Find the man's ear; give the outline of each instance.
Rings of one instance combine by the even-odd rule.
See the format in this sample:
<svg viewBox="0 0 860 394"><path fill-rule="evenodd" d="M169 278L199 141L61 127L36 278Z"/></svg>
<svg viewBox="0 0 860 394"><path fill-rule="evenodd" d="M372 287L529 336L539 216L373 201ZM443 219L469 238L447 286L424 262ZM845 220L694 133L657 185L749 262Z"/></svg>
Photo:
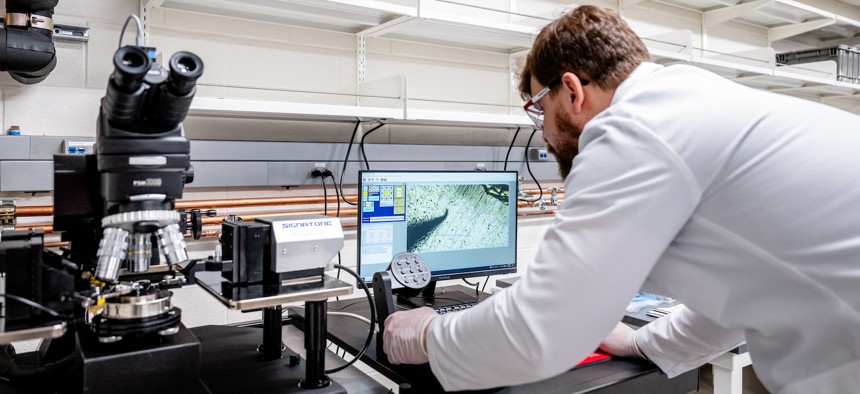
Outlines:
<svg viewBox="0 0 860 394"><path fill-rule="evenodd" d="M579 78L574 74L570 72L567 72L562 75L561 83L567 88L569 96L570 104L575 112L577 113L582 110L586 97L583 87Z"/></svg>

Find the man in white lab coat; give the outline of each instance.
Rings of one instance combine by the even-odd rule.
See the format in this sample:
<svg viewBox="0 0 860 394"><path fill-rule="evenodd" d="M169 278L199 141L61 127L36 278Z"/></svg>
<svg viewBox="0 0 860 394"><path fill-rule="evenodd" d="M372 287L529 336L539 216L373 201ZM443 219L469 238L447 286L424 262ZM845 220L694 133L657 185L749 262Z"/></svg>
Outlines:
<svg viewBox="0 0 860 394"><path fill-rule="evenodd" d="M537 37L522 73L521 92L530 99L525 107L559 161L567 196L543 239L534 262L510 288L467 311L438 316L429 308L395 313L386 320L385 349L392 363L428 363L446 390L489 388L541 380L566 371L600 345L616 355L648 357L671 377L697 367L746 340L756 373L769 390L780 393L848 393L860 388L860 116L820 104L748 88L692 66L663 66L652 63L644 44L614 12L584 5L546 26ZM634 331L616 325L635 292L641 289L682 299L688 308Z"/></svg>

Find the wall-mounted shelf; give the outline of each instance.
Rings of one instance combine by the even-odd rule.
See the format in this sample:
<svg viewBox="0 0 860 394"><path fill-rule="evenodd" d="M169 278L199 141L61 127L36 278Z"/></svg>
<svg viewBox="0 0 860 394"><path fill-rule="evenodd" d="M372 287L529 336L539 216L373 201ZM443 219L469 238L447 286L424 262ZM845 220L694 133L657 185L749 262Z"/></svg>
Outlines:
<svg viewBox="0 0 860 394"><path fill-rule="evenodd" d="M369 37L382 37L501 53L511 53L528 48L539 27L549 21L543 18L517 14L519 19L523 19L532 24L512 23L506 20L510 15L506 11L495 10L447 1L427 0L406 1L412 5L402 5L383 1L367 0L257 0L252 3L238 0L167 0L160 3L160 7L321 29L359 34Z"/></svg>
<svg viewBox="0 0 860 394"><path fill-rule="evenodd" d="M827 98L840 97L860 100L860 85L837 81L836 64L832 62L826 62L794 65L781 65L776 63L774 50L770 48L762 48L730 54L718 53L701 49L693 46L693 34L689 31L680 31L643 39L656 62L663 64L685 63L704 68L740 83L753 87L797 96Z"/></svg>
<svg viewBox="0 0 860 394"><path fill-rule="evenodd" d="M379 25L402 16L417 16L417 8L382 1L368 0L291 0L287 1L275 0L259 0L251 2L238 0L150 0L152 6L268 22L343 32L354 33Z"/></svg>
<svg viewBox="0 0 860 394"><path fill-rule="evenodd" d="M533 127L532 123L526 115L507 115L465 112L412 109L372 107L340 105L312 104L278 101L234 99L203 97L195 97L189 112L190 116L226 117L268 119L325 121L354 121L358 119L365 121L383 121L394 124L429 125L471 127L493 127L497 128L516 127Z"/></svg>
<svg viewBox="0 0 860 394"><path fill-rule="evenodd" d="M716 0L658 0L663 3L703 13L703 23L705 27L718 25L731 20L766 28L769 43L793 37L810 39L822 43L854 37L860 34L860 21L833 13L792 0L756 0L739 3Z"/></svg>
<svg viewBox="0 0 860 394"><path fill-rule="evenodd" d="M357 105L314 104L298 102L206 97L196 96L188 113L193 116L226 117L270 119L325 121L383 121L390 124L401 124L439 126L504 128L521 126L531 128L533 124L520 108L501 104L452 102L448 101L420 99L408 96L407 81L405 75L394 75L385 78L359 83L360 94L355 94ZM493 109L485 112L433 110L425 108L428 104L433 105L446 104L460 106L477 106ZM334 94L330 92L319 92L315 94ZM345 93L336 93L340 96L351 96ZM304 93L312 95L316 93L304 91Z"/></svg>
<svg viewBox="0 0 860 394"><path fill-rule="evenodd" d="M291 102L201 97L195 97L189 111L189 115L217 117L222 116L245 118L300 120L354 121L358 120L403 119L403 111L396 108L367 107L342 105L311 104Z"/></svg>
<svg viewBox="0 0 860 394"><path fill-rule="evenodd" d="M250 3L238 0L148 0L150 6L169 8L351 33L361 37L381 37L510 54L514 56L522 55L530 47L535 34L549 19L471 5L449 0L258 0ZM384 87L386 99L361 98L361 94L379 94L378 89L367 89L363 84L363 70L359 70L361 84L355 106L328 105L242 100L198 98L192 108L192 115L328 120L385 119L391 123L401 123L474 127L530 127L531 123L518 108L495 108L484 113L431 110L411 103L406 94L405 77L399 88ZM684 63L704 68L748 86L792 95L822 99L838 98L851 100L860 99L860 85L836 81L835 66L827 64L776 65L774 49L765 48L739 53L719 53L694 45L692 31L678 31L644 39L655 61L663 64ZM767 29L768 43L793 38L806 42L827 43L840 38L860 37L860 21L792 0L755 0L739 3L723 0L654 0L665 4L701 13L703 29L734 21ZM645 0L621 0L621 7L630 7Z"/></svg>

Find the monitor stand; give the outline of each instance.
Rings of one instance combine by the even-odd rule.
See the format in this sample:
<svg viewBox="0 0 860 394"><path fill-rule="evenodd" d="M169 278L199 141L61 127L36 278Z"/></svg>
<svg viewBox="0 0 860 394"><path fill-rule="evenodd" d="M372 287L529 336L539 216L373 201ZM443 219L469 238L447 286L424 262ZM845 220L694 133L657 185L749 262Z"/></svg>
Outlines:
<svg viewBox="0 0 860 394"><path fill-rule="evenodd" d="M445 291L446 288L442 288L442 292L437 292L437 281L429 281L429 284L419 293L415 290L406 288L396 289L391 292L396 295L396 303L405 306L412 308L417 308L425 306L430 307L438 307L479 301L479 297L475 294L471 293L467 293L460 290L449 291Z"/></svg>

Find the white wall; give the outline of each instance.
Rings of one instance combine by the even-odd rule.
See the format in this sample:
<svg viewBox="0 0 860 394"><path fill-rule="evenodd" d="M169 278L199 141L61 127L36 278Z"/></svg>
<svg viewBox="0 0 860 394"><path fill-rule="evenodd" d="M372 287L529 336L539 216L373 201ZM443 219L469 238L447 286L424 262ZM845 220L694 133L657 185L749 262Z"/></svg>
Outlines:
<svg viewBox="0 0 860 394"><path fill-rule="evenodd" d="M332 104L354 104L352 97L253 89L258 88L354 93L356 89L356 40L353 34L266 23L157 7L151 14L151 44L157 47L165 60L176 51L189 50L201 56L206 66L200 85L234 85L246 88L200 87L198 96L288 100ZM91 26L89 43L57 41L58 63L56 70L41 85L23 86L0 73L1 118L4 130L14 123L21 126L24 134L94 136L99 99L103 94L112 66L112 55L116 48L121 25L127 15L138 12L139 0L61 0L56 10L55 21ZM519 101L510 82L508 55L379 38L368 38L367 43L367 81L399 74L406 75L411 96L425 99L471 101L500 105L497 107L416 101L412 105L417 108L495 112L507 112L506 104ZM680 30L691 30L696 46L712 51L729 53L768 46L765 29L733 21L703 30L700 13L651 1L623 9L623 14L633 28L644 37ZM188 134L193 138L227 138L317 141L345 141L350 130L348 124L283 122L192 118L187 121ZM416 132L407 127L386 126L372 137L377 142L504 144L511 131L461 128L422 128ZM518 12L552 18L571 5L569 1L547 0L483 0L478 5L503 9L514 8ZM860 8L831 0L805 0L812 5L860 20ZM583 2L617 9L617 2L596 0ZM521 18L519 22L538 25L542 20ZM482 12L481 17L498 18L498 13ZM131 44L134 29L130 27L125 42ZM782 42L781 47L792 47L791 42Z"/></svg>

